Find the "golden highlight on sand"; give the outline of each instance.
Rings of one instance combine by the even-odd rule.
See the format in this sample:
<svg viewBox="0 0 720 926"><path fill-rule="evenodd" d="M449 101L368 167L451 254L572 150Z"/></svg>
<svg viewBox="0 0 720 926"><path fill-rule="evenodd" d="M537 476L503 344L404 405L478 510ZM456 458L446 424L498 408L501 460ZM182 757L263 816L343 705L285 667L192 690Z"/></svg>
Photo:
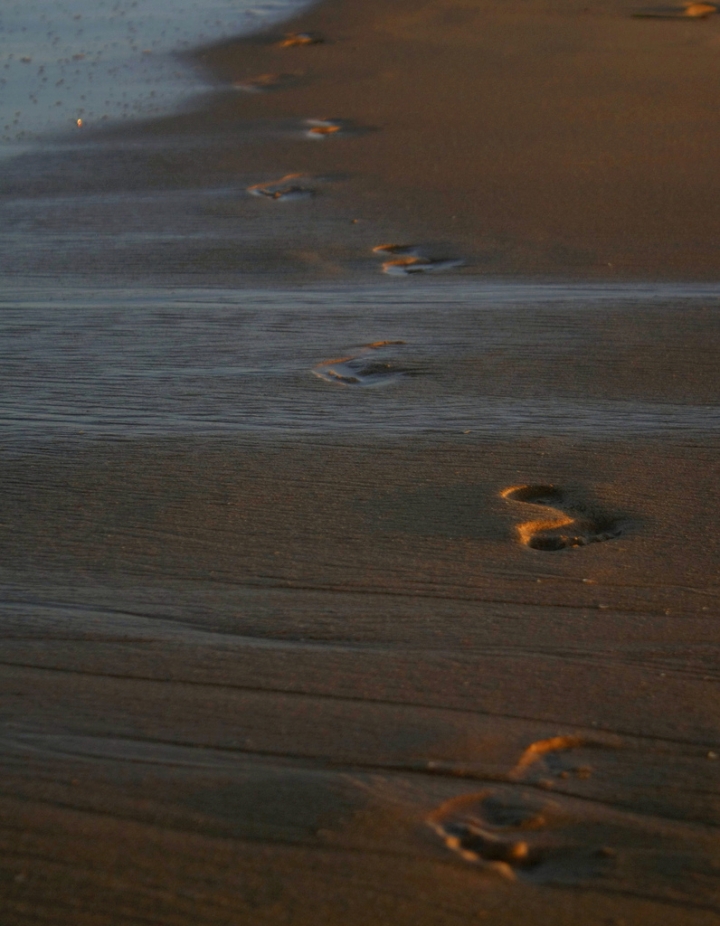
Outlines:
<svg viewBox="0 0 720 926"><path fill-rule="evenodd" d="M716 5L702 2L689 2L680 7L658 7L641 9L633 13L633 16L637 18L650 18L673 19L681 18L702 19L706 18L718 12L718 8Z"/></svg>
<svg viewBox="0 0 720 926"><path fill-rule="evenodd" d="M616 538L623 531L620 522L604 517L598 517L567 501L563 492L556 485L513 485L501 491L501 497L507 500L543 510L543 515L519 524L516 529L519 540L523 545L536 550L554 551L583 546ZM564 532L563 528L573 528Z"/></svg>

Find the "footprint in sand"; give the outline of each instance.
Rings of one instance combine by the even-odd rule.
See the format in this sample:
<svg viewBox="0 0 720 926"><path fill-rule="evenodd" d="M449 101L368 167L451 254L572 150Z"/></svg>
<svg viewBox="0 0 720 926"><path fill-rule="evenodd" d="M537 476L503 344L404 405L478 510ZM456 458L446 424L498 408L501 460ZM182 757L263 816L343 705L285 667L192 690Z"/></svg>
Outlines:
<svg viewBox="0 0 720 926"><path fill-rule="evenodd" d="M340 120L330 119L307 119L304 123L310 127L306 132L307 136L314 139L321 139L330 135L336 134L340 132L342 128L342 124Z"/></svg>
<svg viewBox="0 0 720 926"><path fill-rule="evenodd" d="M538 508L537 517L519 524L516 530L521 543L531 549L552 552L617 538L622 532L623 525L618 521L591 512L570 502L557 486L542 484L513 486L502 491L500 496L509 501Z"/></svg>
<svg viewBox="0 0 720 926"><path fill-rule="evenodd" d="M314 139L316 141L321 141L326 138L350 135L361 135L371 130L364 126L360 126L348 119L305 119L305 125L309 127L305 129L305 137Z"/></svg>
<svg viewBox="0 0 720 926"><path fill-rule="evenodd" d="M383 244L373 248L372 252L377 255L384 256L390 256L394 259L383 262L381 270L386 274L406 276L414 274L440 272L464 265L464 260L443 258L439 259L433 259L424 254L422 248L416 245Z"/></svg>
<svg viewBox="0 0 720 926"><path fill-rule="evenodd" d="M372 253L382 256L386 256L395 258L412 257L424 257L423 250L420 246L416 245L383 244L372 248Z"/></svg>
<svg viewBox="0 0 720 926"><path fill-rule="evenodd" d="M378 386L387 384L411 372L409 369L399 366L393 358L395 352L387 349L406 343L402 341L379 341L366 345L356 354L325 361L317 365L312 372L324 381L347 386Z"/></svg>
<svg viewBox="0 0 720 926"><path fill-rule="evenodd" d="M593 738L582 735L565 735L536 741L527 748L509 774L510 780L547 787L553 787L556 780L569 782L574 781L587 781L594 776L596 760L601 757L607 762L607 757L623 747L619 737Z"/></svg>
<svg viewBox="0 0 720 926"><path fill-rule="evenodd" d="M687 2L681 7L662 7L641 9L633 13L633 17L640 18L684 19L688 18L697 19L702 19L718 12L718 6L712 4L701 2Z"/></svg>
<svg viewBox="0 0 720 926"><path fill-rule="evenodd" d="M293 85L297 80L299 75L295 74L283 73L278 74L270 73L258 75L257 77L241 81L237 81L232 84L232 88L236 90L248 93L264 93L283 89Z"/></svg>
<svg viewBox="0 0 720 926"><path fill-rule="evenodd" d="M429 815L427 823L448 848L465 860L510 880L520 879L541 882L576 882L600 875L612 864L613 851L593 844L592 838L579 840L573 830L578 821L558 802L530 792L499 788L486 790L448 800Z"/></svg>
<svg viewBox="0 0 720 926"><path fill-rule="evenodd" d="M309 46L324 43L325 39L321 34L314 32L304 32L302 33L289 33L277 44L282 48Z"/></svg>
<svg viewBox="0 0 720 926"><path fill-rule="evenodd" d="M315 195L314 190L295 182L303 178L303 174L289 174L275 182L255 184L247 188L247 192L252 196L269 199L275 201L292 201L310 198Z"/></svg>

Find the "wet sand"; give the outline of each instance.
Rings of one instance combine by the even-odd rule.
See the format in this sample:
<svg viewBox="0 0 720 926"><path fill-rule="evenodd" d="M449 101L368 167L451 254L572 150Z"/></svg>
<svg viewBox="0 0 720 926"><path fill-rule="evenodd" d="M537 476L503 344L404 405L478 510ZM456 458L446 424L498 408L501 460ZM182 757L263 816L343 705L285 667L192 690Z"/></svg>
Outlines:
<svg viewBox="0 0 720 926"><path fill-rule="evenodd" d="M717 604L717 446L701 450L657 440L578 445L576 441L390 441L365 447L314 440L270 443L246 439L240 444L170 442L70 447L3 460L3 817L4 920L9 923L311 923L455 923L486 916L502 923L715 922L718 913ZM528 550L517 542L516 528L535 512L500 496L509 483L553 480L574 503L623 520L621 537L557 553ZM520 842L530 845L527 863L507 853ZM458 833L475 857L457 854ZM462 830L463 813L482 827Z"/></svg>
<svg viewBox="0 0 720 926"><path fill-rule="evenodd" d="M257 168L347 172L351 177L343 207L370 224L391 218L416 238L470 259L478 272L648 277L717 278L720 226L714 153L720 140L716 88L720 74L720 17L699 21L656 21L631 18L640 5L620 0L507 3L369 0L324 3L287 28L326 35L327 44L293 48L248 41L211 50L201 60L225 81L242 80L255 73L295 71L300 77L293 91L227 100L205 114L212 123L236 119L300 119L310 116L341 117L369 131L351 140L331 139L319 151L273 144L257 149Z"/></svg>
<svg viewBox="0 0 720 926"><path fill-rule="evenodd" d="M269 280L370 277L379 271L369 249L388 240L425 245L431 256L464 258L467 273L610 279L717 279L720 230L715 152L720 144L716 87L720 79L720 15L698 20L633 18L633 3L568 0L558 4L400 0L396 2L327 0L284 27L286 31L317 32L327 41L309 46L281 47L283 29L205 49L187 59L217 86L178 115L109 130L88 121L83 130L5 167L2 185L4 226L12 232L0 265L5 273L139 274L225 285L255 277ZM278 180L299 173L316 194L312 202L274 203L249 197L245 187ZM306 119L339 118L344 131L308 139ZM276 90L251 94L235 87L270 74L282 77Z"/></svg>
<svg viewBox="0 0 720 926"><path fill-rule="evenodd" d="M0 455L2 595L2 910L5 923L317 923L453 924L486 917L500 923L715 923L720 907L718 872L718 469L720 419L713 401L718 312L710 297L614 296L555 287L543 303L536 288L471 290L409 281L403 298L383 289L304 289L288 293L153 291L127 305L131 291L54 300L45 292L3 308L4 438ZM313 375L385 350L384 360L353 379ZM386 347L358 348L357 331L385 336Z"/></svg>
<svg viewBox="0 0 720 926"><path fill-rule="evenodd" d="M227 131L239 137L241 145L201 164L204 171L241 174L250 170L269 181L295 171L344 177L327 197L340 215L361 220L366 227L333 229L331 243L351 249L381 243L386 224L441 251L466 257L477 272L648 278L717 278L720 225L714 152L720 142L716 88L720 75L720 17L699 21L654 21L631 18L633 3L568 0L559 4L509 4L402 0L389 6L381 0L325 3L288 25L287 30L316 32L328 38L324 44L283 49L276 41L280 32L207 50L199 60L227 86L266 73L293 74L297 82L272 94L225 93L202 109L161 127L183 133ZM300 140L303 119L334 116L348 121L359 133L306 145ZM257 133L249 145L246 126Z"/></svg>
<svg viewBox="0 0 720 926"><path fill-rule="evenodd" d="M611 286L614 277L716 279L713 152L716 21L633 21L627 8L332 0L286 27L325 33L325 44L279 49L276 33L199 52L222 86L196 110L134 128L90 133L83 145L55 146L8 166L3 181L6 293L0 301L0 495L1 655L0 919L9 926L401 924L713 924L720 914L720 701L718 693L718 300L712 285ZM384 279L370 247L394 239L468 262L438 279ZM247 195L245 187L304 172L316 196L288 203ZM252 95L228 86L274 70L295 75L280 91ZM337 137L309 140L304 118L347 119ZM515 281L521 273L601 279L597 287Z"/></svg>

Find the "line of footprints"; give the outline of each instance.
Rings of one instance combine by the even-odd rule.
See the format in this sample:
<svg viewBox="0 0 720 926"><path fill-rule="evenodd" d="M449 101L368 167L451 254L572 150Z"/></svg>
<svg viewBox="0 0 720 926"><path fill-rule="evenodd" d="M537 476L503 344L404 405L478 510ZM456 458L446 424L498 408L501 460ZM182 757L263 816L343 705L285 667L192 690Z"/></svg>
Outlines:
<svg viewBox="0 0 720 926"><path fill-rule="evenodd" d="M620 536L623 527L619 521L596 516L570 503L555 485L526 485L506 488L500 495L508 501L538 509L538 516L523 522L516 528L519 541L530 549L550 552L574 548ZM354 354L322 361L312 370L316 376L326 382L343 386L382 386L419 371L396 361L395 349L405 343L400 340L383 340L364 345ZM381 270L388 275L403 276L444 271L463 265L463 259L431 256L420 246L387 243L374 247L371 252L382 260ZM289 173L276 181L253 184L246 189L251 196L275 202L291 202L311 199L315 194L315 186L323 180L298 173ZM307 138L321 140L331 136L359 133L360 129L347 120L325 118L305 120L304 133ZM294 73L265 74L234 84L236 89L251 93L261 93L291 87L301 75ZM279 44L282 49L323 44L324 38L316 33L289 33Z"/></svg>
<svg viewBox="0 0 720 926"><path fill-rule="evenodd" d="M381 270L388 275L403 276L441 272L464 265L464 259L432 256L418 245L381 244L372 249L374 254L384 259L381 264ZM316 195L316 188L324 178L297 173L290 173L277 180L250 185L246 190L250 195L276 203L293 202L310 199ZM355 124L349 120L333 118L312 118L304 120L303 133L305 138L321 141L329 137L359 135L368 130ZM234 83L233 88L248 93L263 93L292 87L302 75L295 73L268 73ZM292 48L324 44L324 38L318 33L289 33L277 44L282 48Z"/></svg>
<svg viewBox="0 0 720 926"><path fill-rule="evenodd" d="M570 500L558 486L549 484L509 486L501 492L501 497L514 505L518 504L533 511L535 516L520 523L517 528L517 537L521 544L533 550L552 552L580 547L618 537L623 531L623 522L592 511ZM421 371L402 364L395 360L394 349L404 344L403 340L387 340L366 344L354 354L323 361L314 368L313 373L325 382L347 386L377 386Z"/></svg>
<svg viewBox="0 0 720 926"><path fill-rule="evenodd" d="M607 876L615 861L616 851L599 841L608 828L602 814L575 814L571 805L564 806L533 791L516 790L518 784L543 786L545 779L532 773L584 779L591 775L592 767L572 761L573 754L608 745L572 737L559 737L530 745L508 777L505 786L489 788L449 800L432 812L425 822L448 848L467 861L508 879L522 878L542 883L548 881L580 882L589 877ZM548 483L507 486L499 495L528 515L515 528L519 543L532 551L550 552L569 550L620 537L626 524L573 502L560 487ZM312 371L322 381L343 387L380 387L420 371L397 360L398 349L406 342L386 339L362 345L355 353L322 361ZM463 265L462 259L433 257L417 245L382 244L371 249L385 274L401 276L444 271ZM279 203L312 199L322 178L292 172L276 181L248 186L249 195ZM361 131L348 121L336 119L308 119L303 130L307 138L317 140ZM238 91L261 93L293 86L300 75L292 73L266 74L235 84ZM635 15L701 17L717 12L717 6L701 3L686 3L682 9L639 10ZM285 48L320 44L325 40L315 33L291 33L279 43ZM578 839L576 829L582 823L583 838Z"/></svg>
<svg viewBox="0 0 720 926"><path fill-rule="evenodd" d="M515 790L518 784L543 785L544 778L534 781L536 768L540 773L583 779L590 776L592 767L571 761L573 754L604 745L572 737L560 737L532 744L508 776L506 786L488 788L447 801L430 814L426 822L447 847L465 860L509 880L520 878L542 883L550 881L581 882L588 878L607 876L616 862L616 851L600 842L608 826L601 814L588 818L586 807L576 818L572 808L532 792ZM550 484L511 485L500 492L502 498L528 515L516 527L517 541L529 550L547 552L570 550L619 537L626 524L574 502L558 486ZM422 371L398 359L404 340L382 340L363 345L353 353L319 362L311 372L324 382L343 387L379 387ZM432 256L418 245L389 244L376 245L371 252L381 260L381 270L388 275L403 276L446 271L463 265L463 259ZM276 181L252 185L246 190L250 195L277 203L311 200L323 178L291 172ZM338 119L306 119L304 137L315 140L361 132L351 122ZM265 74L234 85L245 92L260 93L292 86L299 74ZM292 33L279 44L285 48L321 44L324 38L314 33ZM686 4L681 16L704 16L716 11L703 4ZM666 11L642 11L639 15L661 15ZM578 823L584 835L577 839Z"/></svg>
<svg viewBox="0 0 720 926"><path fill-rule="evenodd" d="M551 484L509 486L501 492L501 497L513 504L522 506L534 512L534 516L520 523L516 529L519 542L529 549L550 552L576 548L616 538L623 532L624 525L622 521L591 511L569 499L561 489ZM328 383L350 387L382 387L403 377L419 374L423 371L397 359L398 350L406 343L401 340L383 340L364 345L352 354L322 361L312 371L315 376Z"/></svg>

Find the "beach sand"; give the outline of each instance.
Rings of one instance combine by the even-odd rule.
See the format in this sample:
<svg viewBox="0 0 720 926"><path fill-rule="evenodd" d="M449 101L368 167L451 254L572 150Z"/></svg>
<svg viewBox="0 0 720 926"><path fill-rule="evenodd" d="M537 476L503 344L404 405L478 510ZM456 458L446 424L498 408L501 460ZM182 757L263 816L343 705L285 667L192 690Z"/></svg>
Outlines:
<svg viewBox="0 0 720 926"><path fill-rule="evenodd" d="M156 293L155 313L117 301L91 312L50 301L43 316L38 295L6 316L6 438L0 460L3 602L1 762L3 923L365 923L451 924L485 918L501 923L715 923L718 915L718 557L718 415L711 405L719 315L704 299L620 298L589 306L559 286L543 307L533 286L523 291L530 304L497 304L505 289L466 293L409 280L404 298L376 289L325 292L326 311L316 289L274 295L237 293L235 310L220 289L183 304ZM313 375L356 329L415 335L371 375L394 375L385 385L332 383Z"/></svg>
<svg viewBox="0 0 720 926"><path fill-rule="evenodd" d="M714 288L611 287L613 279L716 279L715 92L720 18L699 22L634 20L624 5L328 0L285 28L323 33L325 43L281 49L282 30L198 52L197 59L217 77L219 88L192 111L128 129L90 133L81 146L42 151L5 171L3 208L12 221L3 267L18 291L3 302L0 574L3 578L0 917L7 926L433 924L710 926L720 915L720 767L717 627L719 603L717 351L720 327ZM384 280L370 248L392 239L467 262L441 279ZM245 187L291 174L309 174L316 198L287 204L241 195ZM252 94L229 86L272 71L294 75L280 91ZM348 120L335 138L307 139L305 118ZM596 279L596 289L538 285L537 277ZM483 272L529 279L523 287L477 280Z"/></svg>
<svg viewBox="0 0 720 926"><path fill-rule="evenodd" d="M716 87L720 79L720 17L686 21L633 18L636 6L615 0L493 3L487 0L326 1L285 26L285 31L316 32L327 39L321 44L282 48L283 28L205 49L189 58L217 87L176 115L110 130L87 123L59 148L42 148L5 167L3 184L6 226L36 233L25 247L10 241L0 265L6 273L149 274L227 284L252 275L317 279L376 273L368 249L387 240L426 245L432 256L464 258L470 273L613 279L717 279L720 230L715 152L720 145ZM274 180L301 173L318 194L311 203L270 203L244 195L245 186ZM344 132L308 139L305 119L343 119ZM285 78L274 92L248 93L234 87L273 73ZM55 198L72 190L73 202Z"/></svg>
<svg viewBox="0 0 720 926"><path fill-rule="evenodd" d="M339 138L305 149L272 143L257 150L257 169L342 172L350 176L343 210L370 223L391 219L420 240L469 258L480 272L646 277L717 278L720 222L714 153L720 140L716 87L720 76L720 18L697 21L653 21L631 18L636 6L619 0L497 3L490 0L400 0L324 3L287 28L327 35L327 44L290 48L247 41L210 50L201 60L225 81L241 80L254 73L285 71L302 75L292 92L226 99L205 113L210 122L338 116L370 130L346 142ZM253 163L244 151L237 161Z"/></svg>
<svg viewBox="0 0 720 926"><path fill-rule="evenodd" d="M361 447L321 441L105 445L3 461L5 612L3 627L3 921L69 923L453 923L485 917L501 923L717 923L718 728L717 671L717 452L657 441L585 443L570 440L462 442L416 440ZM514 535L533 510L500 497L507 484L545 480L564 486L569 496L626 521L622 537L556 553L526 550ZM528 863L497 865L497 847L485 842L476 860L461 858L429 824L460 818L467 800L491 840L531 846Z"/></svg>

